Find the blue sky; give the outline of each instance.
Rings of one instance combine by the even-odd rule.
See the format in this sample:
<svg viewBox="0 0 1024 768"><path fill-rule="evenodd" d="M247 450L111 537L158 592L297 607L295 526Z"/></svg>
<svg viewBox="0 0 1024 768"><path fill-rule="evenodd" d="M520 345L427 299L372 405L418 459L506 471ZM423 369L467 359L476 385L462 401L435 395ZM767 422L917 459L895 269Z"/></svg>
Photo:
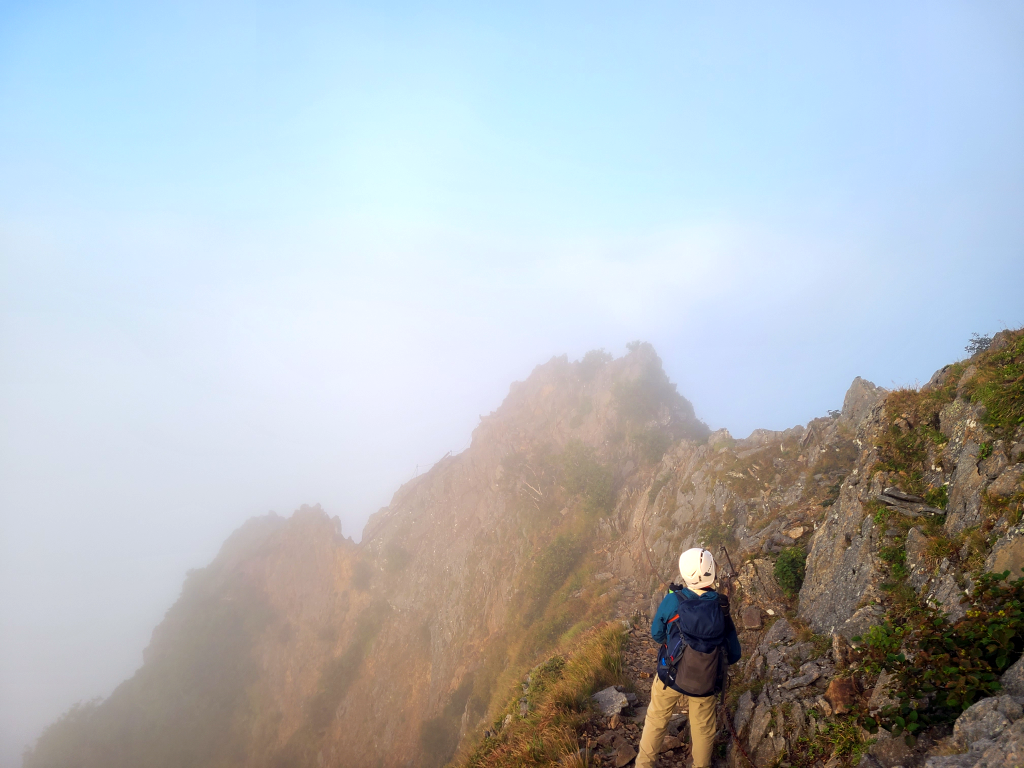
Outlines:
<svg viewBox="0 0 1024 768"><path fill-rule="evenodd" d="M755 427L786 428L837 407L856 374L886 386L912 384L961 354L970 333L1024 325L1024 11L1014 3L714 4L678 1L633 7L607 3L410 4L264 3L7 3L0 6L0 518L0 764L10 766L43 725L78 700L104 694L137 667L151 630L178 593L185 570L208 563L226 534L250 515L319 502L352 534L420 466L467 445L471 430L532 367L553 355L650 340L702 419L743 436Z"/></svg>

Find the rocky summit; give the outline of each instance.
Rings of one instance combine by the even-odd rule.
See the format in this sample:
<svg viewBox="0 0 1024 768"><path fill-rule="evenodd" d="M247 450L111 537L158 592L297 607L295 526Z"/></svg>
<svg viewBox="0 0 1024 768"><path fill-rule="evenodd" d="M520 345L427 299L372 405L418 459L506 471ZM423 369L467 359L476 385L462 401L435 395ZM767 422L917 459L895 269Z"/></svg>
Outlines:
<svg viewBox="0 0 1024 768"><path fill-rule="evenodd" d="M890 392L857 378L837 411L784 431L758 430L742 440L707 427L668 379L652 347L637 343L619 360L597 350L574 362L556 357L513 386L501 407L481 420L470 446L400 488L389 506L372 515L356 545L319 506L253 519L231 536L211 565L188 575L180 598L155 630L141 670L104 701L78 706L49 728L25 758L25 768L148 766L337 766L628 765L634 760L657 651L644 633L685 548L705 545L719 558L720 590L730 594L745 658L731 670L716 761L733 766L968 766L1020 764L1024 582L1013 585L1024 564L1024 333L1005 331L970 359L941 368L924 387ZM684 765L688 749L685 712L678 713L660 758L663 765Z"/></svg>

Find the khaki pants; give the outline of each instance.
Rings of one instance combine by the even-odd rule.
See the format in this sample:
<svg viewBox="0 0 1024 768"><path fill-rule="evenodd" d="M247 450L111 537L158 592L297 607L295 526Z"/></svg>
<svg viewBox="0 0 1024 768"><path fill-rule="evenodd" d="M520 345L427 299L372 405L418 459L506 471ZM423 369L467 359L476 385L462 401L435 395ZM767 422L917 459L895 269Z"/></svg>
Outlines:
<svg viewBox="0 0 1024 768"><path fill-rule="evenodd" d="M651 700L647 712L635 768L653 768L676 703L685 695L667 687L655 676L651 691ZM713 742L717 730L716 723L717 696L702 697L688 697L693 768L710 768Z"/></svg>

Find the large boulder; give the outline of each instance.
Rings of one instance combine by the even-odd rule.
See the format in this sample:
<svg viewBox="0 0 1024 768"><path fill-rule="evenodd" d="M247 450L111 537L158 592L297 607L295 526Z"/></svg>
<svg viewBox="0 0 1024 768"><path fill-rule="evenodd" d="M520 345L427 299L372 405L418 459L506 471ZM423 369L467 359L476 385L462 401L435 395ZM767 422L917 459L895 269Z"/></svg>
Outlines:
<svg viewBox="0 0 1024 768"><path fill-rule="evenodd" d="M1016 697L1024 697L1024 657L1021 657L1005 671L1000 679L1003 693Z"/></svg>
<svg viewBox="0 0 1024 768"><path fill-rule="evenodd" d="M1019 491L1024 480L1024 463L1019 463L1007 467L1000 472L995 479L989 486L987 490L990 496L1000 499L1009 497Z"/></svg>
<svg viewBox="0 0 1024 768"><path fill-rule="evenodd" d="M977 465L981 445L975 442L966 442L960 454L949 490L949 498L945 528L949 536L956 536L966 529L980 524L982 503L981 492L987 478L980 472Z"/></svg>
<svg viewBox="0 0 1024 768"><path fill-rule="evenodd" d="M595 694L591 698L594 705L603 716L608 717L619 714L628 704L628 700L625 694L619 691L614 687L609 687Z"/></svg>
<svg viewBox="0 0 1024 768"><path fill-rule="evenodd" d="M996 542L986 561L985 570L991 573L1001 573L1009 570L1011 580L1021 577L1024 566L1024 523L1011 529Z"/></svg>
<svg viewBox="0 0 1024 768"><path fill-rule="evenodd" d="M1024 711L1019 703L1008 695L984 698L963 712L954 724L953 741L958 748L964 749L981 740L998 738L1012 723L1020 719Z"/></svg>
<svg viewBox="0 0 1024 768"><path fill-rule="evenodd" d="M997 768L1024 766L1024 710L1018 700L1008 694L983 699L964 711L955 722L952 739L953 745L962 754L929 757L925 764L926 768Z"/></svg>
<svg viewBox="0 0 1024 768"><path fill-rule="evenodd" d="M829 514L815 532L807 560L805 581L799 595L798 614L818 634L830 635L844 625L870 595L869 590L880 580L881 574L874 552L877 545L877 530L872 517L866 514L858 491L867 484L863 481L856 485L844 484L837 501L829 510ZM866 493L871 494L870 488L863 488Z"/></svg>
<svg viewBox="0 0 1024 768"><path fill-rule="evenodd" d="M738 577L744 603L758 606L762 610L772 610L777 612L784 601L784 596L774 575L774 564L768 560L755 560L745 564L740 570Z"/></svg>

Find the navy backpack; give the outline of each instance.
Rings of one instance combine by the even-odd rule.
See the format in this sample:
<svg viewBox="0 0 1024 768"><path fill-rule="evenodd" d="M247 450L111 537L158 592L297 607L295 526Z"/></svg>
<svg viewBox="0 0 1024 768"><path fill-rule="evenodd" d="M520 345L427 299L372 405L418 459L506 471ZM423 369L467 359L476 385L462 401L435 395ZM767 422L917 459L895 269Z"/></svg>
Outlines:
<svg viewBox="0 0 1024 768"><path fill-rule="evenodd" d="M664 685L689 696L702 697L713 695L720 690L726 666L726 653L724 647L726 631L726 624L719 600L699 599L688 599L679 592L673 592L678 602L677 611L667 623L667 642L659 651L657 675Z"/></svg>

